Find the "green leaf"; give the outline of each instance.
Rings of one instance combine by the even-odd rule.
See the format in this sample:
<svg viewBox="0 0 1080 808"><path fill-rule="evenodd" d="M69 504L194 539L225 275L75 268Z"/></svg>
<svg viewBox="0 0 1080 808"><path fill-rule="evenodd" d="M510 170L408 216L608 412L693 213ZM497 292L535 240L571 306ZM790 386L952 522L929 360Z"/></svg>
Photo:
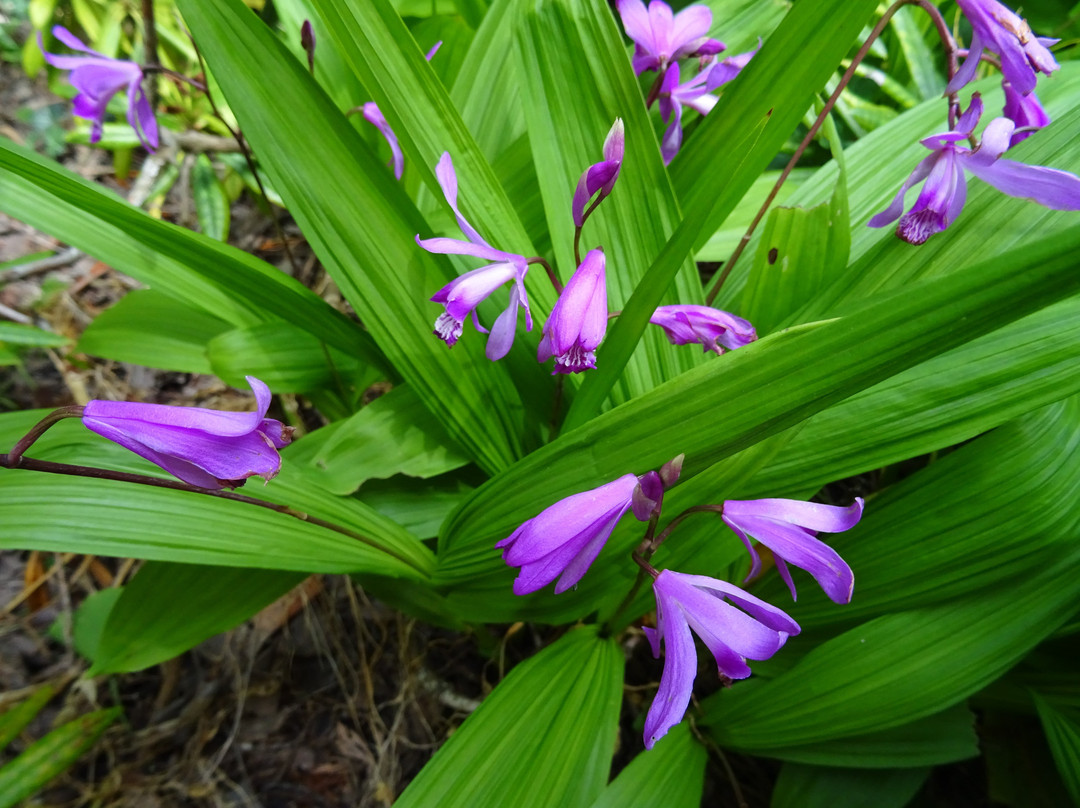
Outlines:
<svg viewBox="0 0 1080 808"><path fill-rule="evenodd" d="M982 592L925 608L887 614L860 625L815 648L787 672L747 692L748 699L734 689L706 700L704 722L719 743L743 750L763 752L783 745L806 744L899 726L954 705L1002 674L1066 619L1080 604L1080 582L1074 573L1080 550L1058 545L1038 553L1043 564L1036 572Z"/></svg>
<svg viewBox="0 0 1080 808"><path fill-rule="evenodd" d="M810 209L777 207L770 212L744 293L741 314L753 323L759 335L770 333L807 300L812 298L847 267L850 244L850 235L845 183L841 175L832 199Z"/></svg>
<svg viewBox="0 0 1080 808"><path fill-rule="evenodd" d="M913 285L902 292L878 296L848 316L775 334L703 365L553 441L480 488L449 520L439 540L439 579L455 585L483 572L494 574L502 564L490 546L545 507L570 494L605 483L630 470L640 474L685 451L684 481L728 456L902 370L1074 292L1079 282L1069 251L1080 245L1080 227L1072 228L1070 238L1011 253L942 278ZM719 418L715 402L736 402L738 407L728 407ZM538 595L530 599L539 606L551 597ZM586 577L578 589L590 586Z"/></svg>
<svg viewBox="0 0 1080 808"><path fill-rule="evenodd" d="M436 309L427 299L451 278L450 261L436 260L413 242L415 234L431 232L401 188L303 67L240 1L182 0L179 4L247 137L323 263L393 365L455 439L487 471L506 467L521 451L523 405L504 364L487 361L479 339L462 339L451 354L429 331ZM461 153L462 186L470 189L463 201L470 216L482 207L476 161ZM407 58L409 74L424 71L426 91L438 82L405 29L415 60ZM371 82L365 81L396 131L408 154L413 144ZM381 50L378 58L395 61ZM472 219L480 227L483 216Z"/></svg>
<svg viewBox="0 0 1080 808"><path fill-rule="evenodd" d="M26 749L19 757L0 768L0 808L11 808L32 795L76 762L85 752L89 750L108 726L120 716L121 709L116 707L90 713L65 724L49 733Z"/></svg>
<svg viewBox="0 0 1080 808"><path fill-rule="evenodd" d="M635 805L662 805L666 808L697 808L701 805L707 754L705 748L692 737L688 724L684 723L674 728L650 750L639 753L606 788L589 808L618 808Z"/></svg>
<svg viewBox="0 0 1080 808"><path fill-rule="evenodd" d="M601 245L604 250L609 307L617 311L628 300L654 256L662 249L682 216L664 168L648 114L641 102L640 88L622 47L622 37L606 5L580 0L551 0L520 16L517 53L521 56L522 97L535 166L542 167L538 175L559 274L565 283L577 266L573 249L575 227L570 211L573 192L583 172L602 158L601 146L616 117L624 121L626 148L619 179L611 196L600 205L584 227L580 253ZM624 373L611 392L615 404L651 389L665 379L702 362L704 355L673 347L659 329L652 329L638 344ZM700 280L692 256L685 255L665 303L703 303Z"/></svg>
<svg viewBox="0 0 1080 808"><path fill-rule="evenodd" d="M305 574L275 570L218 567L162 562L147 562L123 589L118 599L110 613L96 654L90 656L94 663L90 675L136 671L175 657L206 639L236 626L304 580Z"/></svg>
<svg viewBox="0 0 1080 808"><path fill-rule="evenodd" d="M327 346L309 332L286 323L269 323L245 328L226 331L213 337L206 345L206 355L213 372L228 383L243 387L245 375L253 375L266 383L274 392L297 393L327 389L337 391L346 402L354 397L354 386L366 383L365 369L356 357Z"/></svg>
<svg viewBox="0 0 1080 808"><path fill-rule="evenodd" d="M343 423L336 424L333 434L317 451L305 458L312 471L311 478L331 492L341 495L351 494L367 480L402 474L426 479L463 466L469 461L438 425L424 418L426 411L421 401L408 385L401 385L373 401Z"/></svg>
<svg viewBox="0 0 1080 808"><path fill-rule="evenodd" d="M614 750L621 697L623 662L622 650L612 641L597 640L595 628L575 629L545 650L514 668L417 775L395 804L398 808L436 805L467 805L471 808L536 807L557 805L569 808L590 806L604 789Z"/></svg>
<svg viewBox="0 0 1080 808"><path fill-rule="evenodd" d="M855 769L833 768L788 763L782 768L771 798L770 808L904 808L920 789L930 772L929 768L895 769Z"/></svg>
<svg viewBox="0 0 1080 808"><path fill-rule="evenodd" d="M693 134L671 166L672 178L685 218L650 267L610 331L597 357L597 371L586 378L565 421L564 429L576 428L592 417L619 376L633 348L685 258L713 234L785 142L876 6L876 0L823 0L813 3L796 3L740 76L726 88L718 104ZM798 54L800 70L791 70L792 54Z"/></svg>
<svg viewBox="0 0 1080 808"><path fill-rule="evenodd" d="M55 334L34 326L16 323L6 322L0 322L0 344L7 346L60 347L66 346L71 340L61 335Z"/></svg>
<svg viewBox="0 0 1080 808"><path fill-rule="evenodd" d="M18 469L0 469L0 520L5 526L0 542L3 549L36 549L214 565L319 572L345 572L361 569L373 574L424 580L435 561L430 552L414 536L357 501L334 497L309 480L304 470L284 460L281 474L265 487L249 486L246 495L287 504L307 518L294 518L263 507L204 494L106 480L64 476ZM31 457L168 477L156 467L81 427L70 419L51 428L34 446ZM0 415L0 443L10 446L45 413L30 411ZM311 522L313 516L343 527L347 535Z"/></svg>
<svg viewBox="0 0 1080 808"><path fill-rule="evenodd" d="M30 697L0 714L0 751L6 748L23 731L45 706L55 693L55 689L50 684L44 684L36 689Z"/></svg>
<svg viewBox="0 0 1080 808"><path fill-rule="evenodd" d="M129 293L94 319L80 338L77 348L79 352L125 362L168 370L198 373L212 373L211 364L206 354L207 345L214 337L231 328L228 323L190 304L153 290L138 290ZM275 327L288 327L279 322Z"/></svg>
<svg viewBox="0 0 1080 808"><path fill-rule="evenodd" d="M1032 692L1032 697L1045 732L1054 761L1074 803L1080 804L1080 722L1058 710L1036 692Z"/></svg>
<svg viewBox="0 0 1080 808"><path fill-rule="evenodd" d="M15 218L71 244L158 290L239 327L281 319L302 326L327 343L376 363L386 364L372 341L358 326L289 276L246 253L184 229L158 221L102 188L56 166L45 158L0 138L0 209Z"/></svg>
<svg viewBox="0 0 1080 808"><path fill-rule="evenodd" d="M72 639L78 653L88 660L96 659L109 615L122 593L121 588L110 588L91 593L75 611L72 628Z"/></svg>
<svg viewBox="0 0 1080 808"><path fill-rule="evenodd" d="M219 181L207 154L201 154L196 158L192 171L192 193L201 230L204 234L219 241L227 241L229 228L230 212L227 196Z"/></svg>

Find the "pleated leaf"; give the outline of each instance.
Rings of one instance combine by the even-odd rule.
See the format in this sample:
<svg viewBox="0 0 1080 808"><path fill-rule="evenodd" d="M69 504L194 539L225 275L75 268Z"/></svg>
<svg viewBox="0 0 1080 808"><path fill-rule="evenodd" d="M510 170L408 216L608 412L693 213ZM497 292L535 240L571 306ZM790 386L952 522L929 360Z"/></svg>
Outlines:
<svg viewBox="0 0 1080 808"><path fill-rule="evenodd" d="M1032 696L1057 768L1075 804L1080 804L1080 722L1054 707L1045 699L1033 692Z"/></svg>
<svg viewBox="0 0 1080 808"><path fill-rule="evenodd" d="M622 808L629 805L662 805L666 808L698 808L701 804L707 755L705 748L695 740L686 723L676 727L657 743L653 749L639 753L604 790L590 808Z"/></svg>
<svg viewBox="0 0 1080 808"><path fill-rule="evenodd" d="M771 798L770 808L904 808L920 789L930 772L928 768L898 769L849 769L821 767L789 763L782 768Z"/></svg>
<svg viewBox="0 0 1080 808"><path fill-rule="evenodd" d="M421 771L394 805L400 808L435 805L467 805L473 808L501 808L510 804L518 808L545 808L552 805L588 808L604 789L614 750L621 697L623 662L622 650L611 640L598 640L594 627L574 630L512 670Z"/></svg>

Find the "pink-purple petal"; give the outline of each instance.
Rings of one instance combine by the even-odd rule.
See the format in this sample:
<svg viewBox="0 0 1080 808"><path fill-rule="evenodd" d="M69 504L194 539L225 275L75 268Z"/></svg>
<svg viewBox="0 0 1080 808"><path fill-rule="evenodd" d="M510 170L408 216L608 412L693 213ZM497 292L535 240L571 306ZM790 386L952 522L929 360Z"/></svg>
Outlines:
<svg viewBox="0 0 1080 808"><path fill-rule="evenodd" d="M1080 210L1080 178L1071 173L1051 168L1029 165L1006 159L1000 159L988 166L969 163L965 166L973 174L1002 192L1018 198L1028 199L1053 210Z"/></svg>

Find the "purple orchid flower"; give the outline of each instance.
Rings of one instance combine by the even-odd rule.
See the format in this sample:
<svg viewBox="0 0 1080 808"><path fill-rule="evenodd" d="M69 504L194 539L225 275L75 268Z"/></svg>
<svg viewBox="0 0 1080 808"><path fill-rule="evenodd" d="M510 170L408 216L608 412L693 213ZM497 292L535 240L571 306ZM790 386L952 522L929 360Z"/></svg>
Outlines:
<svg viewBox="0 0 1080 808"><path fill-rule="evenodd" d="M490 333L480 325L475 309L479 304L505 283L512 282L509 305L499 316L492 327L486 348L486 356L494 362L509 353L515 335L519 305L525 310L527 331L532 329L531 313L523 281L528 268L525 257L495 249L482 238L461 213L457 204L458 186L452 160L448 152L444 152L436 168L437 179L467 241L443 237L423 239L416 235L417 244L431 253L469 255L495 262L457 277L431 297L432 301L444 304L445 312L436 319L434 333L452 348L461 335L465 318L471 313L477 331Z"/></svg>
<svg viewBox="0 0 1080 808"><path fill-rule="evenodd" d="M625 144L624 126L621 118L618 118L605 139L603 146L603 161L592 165L581 175L573 197L572 209L575 226L579 228L584 224L585 206L594 195L599 193L598 202L611 193L619 174L624 156Z"/></svg>
<svg viewBox="0 0 1080 808"><path fill-rule="evenodd" d="M158 146L158 128L154 113L142 87L143 71L135 62L112 59L91 49L64 27L55 25L52 34L69 48L89 54L89 56L63 56L46 52L39 31L38 42L45 60L55 68L71 71L69 81L79 91L73 100L73 114L92 121L90 143L100 142L107 104L117 92L126 88L128 100L127 120L146 149L152 153Z"/></svg>
<svg viewBox="0 0 1080 808"><path fill-rule="evenodd" d="M682 146L682 107L688 106L704 116L710 112L718 101L718 97L710 93L734 79L760 48L760 44L752 51L726 58L720 61L715 60L701 68L694 77L680 85L680 68L676 63L670 67L664 77L658 97L661 116L665 122L673 118L662 139L661 150L665 165L669 164Z"/></svg>
<svg viewBox="0 0 1080 808"><path fill-rule="evenodd" d="M783 611L726 582L704 576L684 574L664 569L656 578L653 585L657 606L657 629L644 628L655 657L659 658L661 639L665 646L665 662L659 688L647 715L644 730L645 747L649 749L681 720L689 703L697 668L697 656L691 629L698 635L714 656L721 676L734 680L746 678L752 673L745 659L767 660L782 647L788 638L801 632L798 624Z"/></svg>
<svg viewBox="0 0 1080 808"><path fill-rule="evenodd" d="M722 354L724 348L731 350L747 345L757 339L756 331L749 321L724 311L706 306L681 304L657 307L649 322L662 327L670 342L675 345L700 343L706 352L711 350L718 355Z"/></svg>
<svg viewBox="0 0 1080 808"><path fill-rule="evenodd" d="M1003 75L1020 94L1026 95L1034 91L1037 81L1036 71L1048 74L1060 67L1047 47L1055 44L1060 40L1035 36L1026 21L996 0L957 0L958 4L971 24L973 33L967 57L947 87L945 93L954 93L973 79L984 49L1000 56Z"/></svg>
<svg viewBox="0 0 1080 808"><path fill-rule="evenodd" d="M634 491L639 487L639 478L632 474L627 474L611 482L591 490L572 495L554 504L520 526L508 537L494 545L503 549L503 559L508 565L522 568L512 587L515 595L524 595L541 589L559 577L554 593L560 593L572 587L580 580L599 553L619 521L631 507Z"/></svg>
<svg viewBox="0 0 1080 808"><path fill-rule="evenodd" d="M1005 99L1003 116L1013 121L1017 129L1028 128L1040 129L1048 125L1051 120L1034 92L1027 95L1023 95L1016 91L1010 82L1002 81ZM1009 149L1034 133L1033 131L1014 132L1009 141Z"/></svg>
<svg viewBox="0 0 1080 808"><path fill-rule="evenodd" d="M396 179L400 181L404 171L404 157L396 135L377 106L375 102L367 102L361 107L363 117L377 128L387 141L392 153L391 163ZM440 39L425 56L426 60L430 62L443 43ZM309 60L313 58L310 54Z"/></svg>
<svg viewBox="0 0 1080 808"><path fill-rule="evenodd" d="M842 507L785 499L765 499L745 501L729 500L723 503L722 519L743 541L752 559L752 567L747 580L756 576L761 570L761 559L749 537L755 538L772 551L778 572L796 600L796 590L787 567L787 562L809 572L833 602L850 603L854 584L853 571L835 551L815 537L818 531L833 533L845 531L855 526L861 518L865 501L857 497L851 506Z"/></svg>
<svg viewBox="0 0 1080 808"><path fill-rule="evenodd" d="M87 428L150 461L187 483L207 489L235 488L243 484L246 478L257 475L269 480L280 471L281 460L277 450L291 442L293 428L265 417L272 395L266 384L251 376L246 376L255 395L257 407L255 412L244 413L143 403L92 400L83 408L82 421Z"/></svg>
<svg viewBox="0 0 1080 808"><path fill-rule="evenodd" d="M670 6L660 0L651 0L647 10L642 0L618 0L617 7L627 35L635 44L635 54L632 61L634 71L638 75L648 70L665 71L670 64L684 58L715 55L725 49L725 44L707 36L712 20L711 9L702 5L692 5L673 15Z"/></svg>
<svg viewBox="0 0 1080 808"><path fill-rule="evenodd" d="M971 136L984 108L981 99L976 92L968 109L960 118L954 130L931 136L919 141L933 153L919 163L888 207L870 219L868 227L883 227L899 219L896 230L898 237L912 244L922 244L932 235L947 228L960 212L966 199L965 170L1008 195L1029 199L1054 210L1080 210L1080 178L1061 170L1029 165L1000 158L1009 147L1015 127L1014 122L1006 118L996 118L985 127L980 146L973 150L957 145ZM926 179L915 206L902 216L904 196L908 189Z"/></svg>
<svg viewBox="0 0 1080 808"><path fill-rule="evenodd" d="M543 328L543 337L538 348L538 361L542 363L554 355L556 364L552 373L569 374L595 367L595 351L605 335L608 316L606 288L605 257L602 249L594 249L588 253L562 292Z"/></svg>

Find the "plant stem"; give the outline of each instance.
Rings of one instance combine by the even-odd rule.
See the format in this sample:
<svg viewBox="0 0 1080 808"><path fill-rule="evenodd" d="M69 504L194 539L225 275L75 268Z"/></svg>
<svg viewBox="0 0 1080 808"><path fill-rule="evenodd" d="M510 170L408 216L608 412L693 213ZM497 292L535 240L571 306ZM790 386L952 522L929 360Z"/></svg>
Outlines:
<svg viewBox="0 0 1080 808"><path fill-rule="evenodd" d="M542 256L533 256L525 260L528 265L538 264L544 267L547 275L555 290L557 295L561 294L563 290L563 285L559 280L550 264Z"/></svg>
<svg viewBox="0 0 1080 808"><path fill-rule="evenodd" d="M149 72L153 73L161 69L158 53L158 45L153 0L142 0L143 33L144 47L144 60ZM156 82L152 80L148 84L146 92L149 105L152 110L156 109L157 97L157 91Z"/></svg>
<svg viewBox="0 0 1080 808"><path fill-rule="evenodd" d="M186 83L198 91L205 93L207 88L203 83L168 68L158 65L153 65L148 63L140 66L143 72L147 74L161 74L173 79Z"/></svg>
<svg viewBox="0 0 1080 808"><path fill-rule="evenodd" d="M655 539L653 539L648 549L648 554L651 556L670 535L678 525L692 514L704 512L722 513L723 505L698 505L687 509L675 517Z"/></svg>
<svg viewBox="0 0 1080 808"><path fill-rule="evenodd" d="M667 68L663 69L665 70L660 71L646 98L646 105L647 109L651 108L652 104L657 100L665 77Z"/></svg>
<svg viewBox="0 0 1080 808"><path fill-rule="evenodd" d="M581 265L580 248L580 238L585 223L589 217L596 209L600 203L606 196L602 191L588 208L584 212L582 216L582 224L575 229L574 244L575 263L577 267Z"/></svg>
<svg viewBox="0 0 1080 808"><path fill-rule="evenodd" d="M5 455L0 455L0 466L11 468L19 467L23 461L23 454L40 436L52 426L65 418L74 417L81 417L83 410L83 406L74 405L59 408L48 414L40 421L22 438L16 443L11 452Z"/></svg>
<svg viewBox="0 0 1080 808"><path fill-rule="evenodd" d="M108 480L138 484L205 495L239 502L268 509L339 533L391 556L413 568L423 572L413 561L361 534L339 525L294 509L288 506L270 502L224 490L199 488L180 481L160 478L148 475L115 471L107 469L46 461L23 457L13 457L13 454L0 454L0 467L19 468L24 470Z"/></svg>
<svg viewBox="0 0 1080 808"><path fill-rule="evenodd" d="M895 13L904 5L913 4L918 5L930 14L947 51L949 81L955 74L957 61L955 44L940 13L928 0L896 0L885 12L859 50L779 177L730 257L724 264L723 268L706 297L706 304L711 306L742 253L748 245L755 230L786 180L819 130L841 94L850 82L858 66L867 55L872 45L881 34ZM951 125L955 125L955 93L950 98L949 120Z"/></svg>

